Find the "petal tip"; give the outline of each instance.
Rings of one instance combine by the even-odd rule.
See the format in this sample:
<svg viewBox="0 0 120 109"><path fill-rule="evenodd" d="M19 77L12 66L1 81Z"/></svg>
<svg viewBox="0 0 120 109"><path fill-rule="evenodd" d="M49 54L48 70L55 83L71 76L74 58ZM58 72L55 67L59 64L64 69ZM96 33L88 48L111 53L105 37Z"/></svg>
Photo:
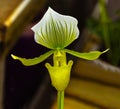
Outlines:
<svg viewBox="0 0 120 109"><path fill-rule="evenodd" d="M11 54L11 56L13 59L17 59L17 57L15 55Z"/></svg>
<svg viewBox="0 0 120 109"><path fill-rule="evenodd" d="M48 10L53 10L49 5Z"/></svg>
<svg viewBox="0 0 120 109"><path fill-rule="evenodd" d="M109 48L105 50L101 53L105 53L111 49Z"/></svg>

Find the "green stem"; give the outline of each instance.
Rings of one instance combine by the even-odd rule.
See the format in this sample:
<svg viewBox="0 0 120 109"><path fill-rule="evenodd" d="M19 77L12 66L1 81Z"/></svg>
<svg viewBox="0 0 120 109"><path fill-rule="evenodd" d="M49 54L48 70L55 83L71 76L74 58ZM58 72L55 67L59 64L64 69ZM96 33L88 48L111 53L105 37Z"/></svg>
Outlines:
<svg viewBox="0 0 120 109"><path fill-rule="evenodd" d="M64 109L64 91L58 91L58 109Z"/></svg>
<svg viewBox="0 0 120 109"><path fill-rule="evenodd" d="M107 14L105 3L105 0L99 0L100 10L100 14L101 20L103 31L103 35L106 48L111 48L110 41L110 40L109 36L110 38L109 29L108 25L109 27L108 23L110 23L110 20ZM111 56L110 50L108 54L107 53L109 60L110 58L110 54Z"/></svg>
<svg viewBox="0 0 120 109"><path fill-rule="evenodd" d="M101 21L103 26L103 30L104 40L107 48L110 48L110 44L109 33L108 24L110 20L107 14L105 4L105 0L99 0L100 9L100 13Z"/></svg>

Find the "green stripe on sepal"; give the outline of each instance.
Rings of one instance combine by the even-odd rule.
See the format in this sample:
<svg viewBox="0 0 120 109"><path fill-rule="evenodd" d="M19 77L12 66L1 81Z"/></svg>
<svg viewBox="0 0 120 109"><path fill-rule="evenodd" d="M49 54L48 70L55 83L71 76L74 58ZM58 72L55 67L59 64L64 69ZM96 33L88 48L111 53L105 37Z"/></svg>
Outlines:
<svg viewBox="0 0 120 109"><path fill-rule="evenodd" d="M37 24L31 28L33 31L35 35L35 41L39 44L51 49L58 49L58 48L62 49L66 47L71 44L74 40L78 38L79 34L79 30L77 26L78 22L76 18L69 16L60 14L55 11L49 7L42 19Z"/></svg>
<svg viewBox="0 0 120 109"><path fill-rule="evenodd" d="M94 60L98 58L99 58L100 55L108 51L110 49L106 49L106 50L101 52L99 51L93 51L85 53L83 53L77 52L72 50L64 49L65 52L77 57L80 58L88 60Z"/></svg>
<svg viewBox="0 0 120 109"><path fill-rule="evenodd" d="M36 57L32 59L28 59L19 57L12 54L11 55L13 59L21 61L23 65L28 66L36 65L37 64L43 61L48 58L48 57L54 53L54 50L52 50L45 53L46 54L41 55L38 57Z"/></svg>

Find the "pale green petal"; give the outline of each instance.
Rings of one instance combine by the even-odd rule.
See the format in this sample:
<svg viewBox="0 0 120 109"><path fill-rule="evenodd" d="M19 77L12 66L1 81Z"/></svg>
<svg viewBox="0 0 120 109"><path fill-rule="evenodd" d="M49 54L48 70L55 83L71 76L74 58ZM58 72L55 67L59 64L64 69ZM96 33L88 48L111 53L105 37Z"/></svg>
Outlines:
<svg viewBox="0 0 120 109"><path fill-rule="evenodd" d="M40 44L48 48L53 49L62 49L69 45L71 43L76 39L78 38L79 32L77 25L78 23L77 19L74 18L70 16L62 15L56 12L52 9L49 7L47 11L43 17L40 22L33 27L31 28L35 33L35 41Z"/></svg>
<svg viewBox="0 0 120 109"><path fill-rule="evenodd" d="M93 51L86 53L81 53L74 51L66 49L64 49L65 51L66 52L72 55L83 59L90 60L94 60L98 58L99 58L100 55L108 51L110 49L106 49L106 50L102 52L98 51Z"/></svg>
<svg viewBox="0 0 120 109"><path fill-rule="evenodd" d="M12 54L11 55L13 59L21 61L23 65L28 66L36 65L37 64L43 61L47 58L54 53L54 50L52 50L44 54L39 56L40 57L36 57L32 59L28 59L19 57Z"/></svg>

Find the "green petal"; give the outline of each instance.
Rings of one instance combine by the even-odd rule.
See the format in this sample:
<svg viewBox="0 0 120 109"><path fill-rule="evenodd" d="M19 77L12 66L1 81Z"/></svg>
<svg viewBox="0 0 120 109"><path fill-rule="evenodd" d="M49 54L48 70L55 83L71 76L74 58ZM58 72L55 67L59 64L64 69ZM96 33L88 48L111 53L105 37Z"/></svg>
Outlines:
<svg viewBox="0 0 120 109"><path fill-rule="evenodd" d="M11 55L13 59L21 61L23 65L28 66L36 65L37 64L43 61L47 58L54 53L54 50L52 50L44 54L39 56L40 57L36 57L32 59L28 59L19 57L12 54Z"/></svg>
<svg viewBox="0 0 120 109"><path fill-rule="evenodd" d="M52 9L49 7L47 11L43 17L40 22L33 27L31 28L35 33L35 41L40 44L48 48L53 49L62 49L67 46L71 43L76 39L78 38L79 32L77 25L78 23L77 19L74 18L70 16L62 15L56 12Z"/></svg>
<svg viewBox="0 0 120 109"><path fill-rule="evenodd" d="M94 60L98 58L99 58L100 55L108 51L110 49L106 49L106 50L102 52L98 51L93 51L86 53L81 53L74 51L66 49L64 49L65 51L66 52L72 55L83 59L90 60Z"/></svg>

